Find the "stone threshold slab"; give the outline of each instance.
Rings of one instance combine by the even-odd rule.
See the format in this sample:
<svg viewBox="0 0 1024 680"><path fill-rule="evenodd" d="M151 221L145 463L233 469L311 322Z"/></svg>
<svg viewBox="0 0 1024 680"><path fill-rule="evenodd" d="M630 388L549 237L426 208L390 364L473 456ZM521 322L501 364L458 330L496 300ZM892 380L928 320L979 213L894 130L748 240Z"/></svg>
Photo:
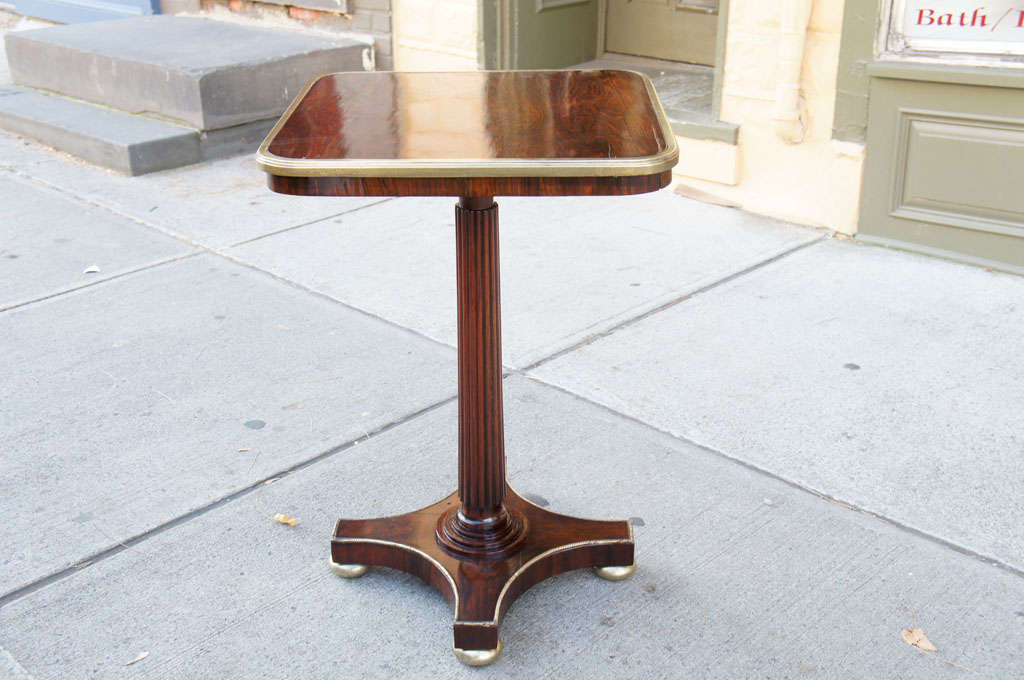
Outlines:
<svg viewBox="0 0 1024 680"><path fill-rule="evenodd" d="M310 79L322 73L364 69L364 52L373 46L350 38L325 38L321 36L175 15L157 15L116 20L65 25L8 33L5 42L11 76L16 84L42 89L134 113L154 115L185 124L199 130L212 130L277 117Z"/></svg>

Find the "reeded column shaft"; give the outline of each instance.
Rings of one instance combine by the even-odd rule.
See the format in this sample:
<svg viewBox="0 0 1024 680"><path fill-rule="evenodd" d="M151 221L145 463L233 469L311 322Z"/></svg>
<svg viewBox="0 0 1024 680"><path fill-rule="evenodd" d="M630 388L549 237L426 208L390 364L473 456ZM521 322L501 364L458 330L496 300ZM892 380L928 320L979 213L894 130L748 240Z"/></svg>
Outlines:
<svg viewBox="0 0 1024 680"><path fill-rule="evenodd" d="M491 197L461 198L456 208L456 231L458 311L459 496L462 503L461 513L466 520L475 521L493 520L501 513L505 492L505 466L503 421L498 209Z"/></svg>

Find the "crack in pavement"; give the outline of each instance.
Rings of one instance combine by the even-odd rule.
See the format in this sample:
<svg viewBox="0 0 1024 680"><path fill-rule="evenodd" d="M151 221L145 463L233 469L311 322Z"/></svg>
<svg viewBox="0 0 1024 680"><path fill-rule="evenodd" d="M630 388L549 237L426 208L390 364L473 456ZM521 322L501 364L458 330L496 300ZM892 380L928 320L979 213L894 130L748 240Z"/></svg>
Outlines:
<svg viewBox="0 0 1024 680"><path fill-rule="evenodd" d="M257 491L269 481L285 478L319 462L330 458L355 446L428 414L454 401L458 395L452 395L376 428L368 433L325 450L318 454L262 478L215 500L125 539L107 548L80 559L74 564L32 581L0 596L0 608L54 582L93 566L98 562L128 550L148 539Z"/></svg>
<svg viewBox="0 0 1024 680"><path fill-rule="evenodd" d="M559 391L621 418L728 461L739 465L760 475L773 479L802 492L807 493L848 510L862 514L913 535L943 546L1020 577L1024 577L1024 570L991 556L970 549L943 538L886 516L864 508L835 496L801 484L769 470L684 436L650 423L556 384L548 382L533 374L519 373L525 378Z"/></svg>
<svg viewBox="0 0 1024 680"><path fill-rule="evenodd" d="M457 395L453 395L384 425L365 435L335 446L208 503L132 536L114 545L82 558L73 564L0 595L1 607L105 559L113 556L146 540L254 492L270 480L293 474L370 439L414 420L457 399ZM142 267L71 289L8 307L1 312L67 294L71 292L153 269L202 254L208 253L349 309L447 348L452 346L425 335L420 332L261 268L227 253L233 247L379 205L392 199L385 199L221 247L211 247L192 241L109 206L72 193L34 176L8 166L6 170L47 187L74 200L97 207L195 247L199 251ZM794 253L827 239L829 234L790 248L651 309L624 320L611 327L540 359L522 369L505 369L504 375L518 374L545 384L528 374L530 370L641 321L685 301L782 259ZM603 408L652 429L658 428L599 404ZM585 401L590 401L558 386L551 386ZM715 451L729 460L747 464Z"/></svg>

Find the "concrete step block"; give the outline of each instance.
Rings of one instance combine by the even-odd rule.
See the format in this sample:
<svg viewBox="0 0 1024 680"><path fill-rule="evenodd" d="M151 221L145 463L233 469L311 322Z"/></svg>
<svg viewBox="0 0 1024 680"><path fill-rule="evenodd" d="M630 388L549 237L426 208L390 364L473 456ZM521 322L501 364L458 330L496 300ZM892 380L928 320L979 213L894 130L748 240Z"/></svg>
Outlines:
<svg viewBox="0 0 1024 680"><path fill-rule="evenodd" d="M93 163L131 175L137 175L195 163L202 159L199 135L196 130L79 101L15 86L0 86L0 128L23 136L32 138Z"/></svg>
<svg viewBox="0 0 1024 680"><path fill-rule="evenodd" d="M220 129L200 132L199 136L200 154L203 160L209 160L246 153L254 153L260 144L277 122L278 118L271 118Z"/></svg>
<svg viewBox="0 0 1024 680"><path fill-rule="evenodd" d="M160 15L60 26L9 33L5 40L11 75L16 84L47 90L132 113L152 115L183 123L199 130L214 130L278 117L308 81L323 73L351 70L363 71L364 52L373 46L347 38L329 38L292 31L262 28L195 17Z"/></svg>

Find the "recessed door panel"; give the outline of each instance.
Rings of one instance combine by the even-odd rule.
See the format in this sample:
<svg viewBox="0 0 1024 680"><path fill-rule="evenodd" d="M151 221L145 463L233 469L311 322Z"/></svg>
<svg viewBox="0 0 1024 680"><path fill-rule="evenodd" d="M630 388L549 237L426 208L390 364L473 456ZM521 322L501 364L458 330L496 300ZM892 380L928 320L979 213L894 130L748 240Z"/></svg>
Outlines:
<svg viewBox="0 0 1024 680"><path fill-rule="evenodd" d="M608 0L606 28L606 51L676 61L708 65L714 65L718 15L718 0Z"/></svg>

